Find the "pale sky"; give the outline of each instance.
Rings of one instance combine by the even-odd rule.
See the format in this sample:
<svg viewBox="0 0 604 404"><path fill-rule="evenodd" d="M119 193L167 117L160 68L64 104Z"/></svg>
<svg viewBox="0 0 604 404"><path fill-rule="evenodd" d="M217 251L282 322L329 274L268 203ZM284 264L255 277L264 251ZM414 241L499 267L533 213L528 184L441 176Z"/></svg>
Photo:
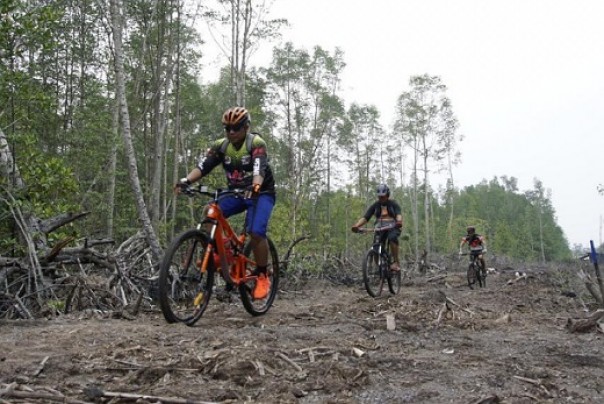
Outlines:
<svg viewBox="0 0 604 404"><path fill-rule="evenodd" d="M336 46L343 49L346 66L342 78L342 95L347 103L374 104L381 113L384 128L391 128L397 96L408 90L409 76L425 74L440 76L445 85L465 139L459 146L463 160L454 173L456 185L462 187L505 175L518 178L520 192L531 189L536 177L549 189L558 220L571 246L576 243L587 246L590 240L601 243L601 223L604 212L604 197L598 194L597 185L604 182L604 0L275 0L270 12L273 18L286 18L291 26L283 31L283 42L291 41L295 47L309 50L318 45L332 53ZM250 62L254 65L268 66L272 44L258 51Z"/></svg>

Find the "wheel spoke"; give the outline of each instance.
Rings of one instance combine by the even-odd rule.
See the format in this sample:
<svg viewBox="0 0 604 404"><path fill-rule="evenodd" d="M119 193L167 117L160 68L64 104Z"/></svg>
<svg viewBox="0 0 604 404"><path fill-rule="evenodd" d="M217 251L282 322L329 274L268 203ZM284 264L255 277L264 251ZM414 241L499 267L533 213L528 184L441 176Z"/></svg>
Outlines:
<svg viewBox="0 0 604 404"><path fill-rule="evenodd" d="M370 296L375 297L379 296L383 290L384 278L382 275L382 270L381 266L384 265L378 254L374 249L370 249L366 255L363 264L363 278L366 290Z"/></svg>
<svg viewBox="0 0 604 404"><path fill-rule="evenodd" d="M278 254L272 241L267 239L269 246L269 254L266 273L270 283L270 288L267 296L262 299L254 299L253 294L253 290L257 281L254 279L240 285L239 291L244 308L251 314L256 316L265 314L271 307L278 292L280 271ZM244 249L244 255L249 258L252 253L251 245L248 243ZM249 268L247 272L252 273L255 268Z"/></svg>
<svg viewBox="0 0 604 404"><path fill-rule="evenodd" d="M160 266L159 283L159 296L160 306L165 317L168 322L183 322L192 326L201 316L207 307L211 295L214 278L214 271L212 263L208 262L208 266L203 273L200 268L208 243L205 234L197 230L190 230L178 236L167 250Z"/></svg>

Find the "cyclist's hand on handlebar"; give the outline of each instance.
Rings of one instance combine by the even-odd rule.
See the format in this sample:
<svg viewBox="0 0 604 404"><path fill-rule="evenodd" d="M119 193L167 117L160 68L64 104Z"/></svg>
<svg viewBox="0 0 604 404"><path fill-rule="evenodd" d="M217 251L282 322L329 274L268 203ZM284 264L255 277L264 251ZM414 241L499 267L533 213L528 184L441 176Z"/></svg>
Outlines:
<svg viewBox="0 0 604 404"><path fill-rule="evenodd" d="M247 199L257 198L259 194L260 188L260 184L252 184L246 191L244 196L246 200Z"/></svg>
<svg viewBox="0 0 604 404"><path fill-rule="evenodd" d="M357 226L352 226L351 230L352 230L353 233L358 233L359 231L359 227Z"/></svg>
<svg viewBox="0 0 604 404"><path fill-rule="evenodd" d="M402 221L397 221L395 225L396 228L402 228L403 226Z"/></svg>
<svg viewBox="0 0 604 404"><path fill-rule="evenodd" d="M180 179L178 183L174 186L174 192L177 194L182 193L186 193L187 189L188 190L192 183L185 177Z"/></svg>

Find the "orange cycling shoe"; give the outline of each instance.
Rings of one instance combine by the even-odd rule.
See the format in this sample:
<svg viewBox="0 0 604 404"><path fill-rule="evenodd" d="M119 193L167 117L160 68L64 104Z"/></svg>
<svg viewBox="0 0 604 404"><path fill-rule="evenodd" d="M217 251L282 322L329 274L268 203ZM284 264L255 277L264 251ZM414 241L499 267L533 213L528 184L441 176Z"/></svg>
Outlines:
<svg viewBox="0 0 604 404"><path fill-rule="evenodd" d="M253 291L253 299L265 299L268 294L271 284L271 283L266 274L262 273L258 275L255 287Z"/></svg>

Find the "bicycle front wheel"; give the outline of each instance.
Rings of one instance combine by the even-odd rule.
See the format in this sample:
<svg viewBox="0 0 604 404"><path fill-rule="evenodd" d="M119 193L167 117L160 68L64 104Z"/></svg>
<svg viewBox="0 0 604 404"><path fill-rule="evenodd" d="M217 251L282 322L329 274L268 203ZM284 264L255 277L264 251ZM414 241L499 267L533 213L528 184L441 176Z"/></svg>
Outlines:
<svg viewBox="0 0 604 404"><path fill-rule="evenodd" d="M370 249L366 254L363 264L363 279L366 290L370 296L375 298L381 295L384 284L384 279L381 268L382 262L380 255L373 249Z"/></svg>
<svg viewBox="0 0 604 404"><path fill-rule="evenodd" d="M480 261L479 260L476 264L476 272L477 280L479 284L480 287L486 287L486 275L485 270L484 270Z"/></svg>
<svg viewBox="0 0 604 404"><path fill-rule="evenodd" d="M270 286L267 296L261 299L255 299L252 294L256 284L256 279L243 283L239 286L239 291L244 308L253 316L263 315L269 310L273 303L278 290L280 275L279 258L275 247L271 239L267 238L268 246L269 250L266 274L270 282ZM244 256L251 257L253 251L249 242L244 249ZM251 275L255 270L248 261L245 275Z"/></svg>
<svg viewBox="0 0 604 404"><path fill-rule="evenodd" d="M471 289L473 289L473 285L476 283L477 279L477 275L475 265L474 263L470 263L467 272L467 276L468 284Z"/></svg>
<svg viewBox="0 0 604 404"><path fill-rule="evenodd" d="M183 322L188 325L193 325L202 315L208 305L212 291L215 269L211 259L206 268L202 270L201 266L205 252L209 242L206 234L198 230L189 230L178 236L172 243L166 252L160 266L159 279L159 301L162 312L167 322L171 323L178 322Z"/></svg>
<svg viewBox="0 0 604 404"><path fill-rule="evenodd" d="M391 271L387 279L388 286L390 293L395 295L399 292L401 287L402 269L403 268L399 267L399 271Z"/></svg>

